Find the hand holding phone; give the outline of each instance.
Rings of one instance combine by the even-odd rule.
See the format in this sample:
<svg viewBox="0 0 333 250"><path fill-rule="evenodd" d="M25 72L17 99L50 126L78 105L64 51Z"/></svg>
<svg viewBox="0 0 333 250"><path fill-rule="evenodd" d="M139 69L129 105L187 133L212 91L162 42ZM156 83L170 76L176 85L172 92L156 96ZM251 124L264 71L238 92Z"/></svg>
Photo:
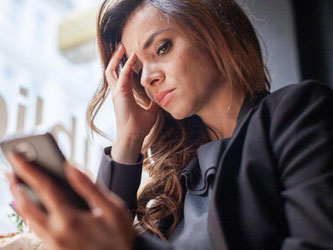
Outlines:
<svg viewBox="0 0 333 250"><path fill-rule="evenodd" d="M89 210L88 204L72 189L65 176L65 170L67 162L63 154L57 144L54 138L49 132L45 134L20 137L13 139L0 142L0 146L7 159L9 154L17 154L23 158L27 162L34 167L35 167L54 180L72 205L80 209ZM46 211L46 210L36 192L18 177L17 177L22 184L24 190L29 199L37 203Z"/></svg>

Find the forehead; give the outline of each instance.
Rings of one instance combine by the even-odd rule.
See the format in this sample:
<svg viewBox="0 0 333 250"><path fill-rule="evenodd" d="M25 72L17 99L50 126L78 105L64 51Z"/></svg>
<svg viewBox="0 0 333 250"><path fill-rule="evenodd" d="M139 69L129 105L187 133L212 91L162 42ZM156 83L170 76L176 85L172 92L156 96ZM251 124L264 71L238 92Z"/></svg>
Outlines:
<svg viewBox="0 0 333 250"><path fill-rule="evenodd" d="M126 49L126 53L131 53L132 50L136 50L138 48L142 48L143 44L149 36L156 32L164 29L175 28L175 25L171 25L167 19L159 10L152 6L148 4L143 4L136 9L129 17L127 21L124 26L122 34L122 41Z"/></svg>

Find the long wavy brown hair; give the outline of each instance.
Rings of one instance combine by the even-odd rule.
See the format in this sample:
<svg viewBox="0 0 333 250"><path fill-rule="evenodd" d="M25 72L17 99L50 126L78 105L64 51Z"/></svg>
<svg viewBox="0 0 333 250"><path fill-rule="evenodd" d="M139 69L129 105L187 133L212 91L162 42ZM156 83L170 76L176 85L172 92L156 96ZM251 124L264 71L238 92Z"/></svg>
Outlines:
<svg viewBox="0 0 333 250"><path fill-rule="evenodd" d="M201 48L211 55L218 69L221 76L232 88L237 88L252 96L270 88L269 77L263 59L259 41L254 28L241 7L233 0L188 0L184 1L174 0L105 0L101 7L97 22L97 40L102 64L105 71L113 53L121 40L123 27L131 13L139 6L143 4L149 4L155 7L169 20L175 20L177 24L184 26L188 36L198 43ZM207 128L203 122L197 115L181 120L176 120L163 110L158 116L157 120L148 136L146 138L142 150L144 157L144 168L149 172L150 180L140 191L138 195L138 206L136 210L137 220L136 225L143 230L151 232L166 240L174 230L182 215L183 205L183 189L179 179L181 172L184 168L195 155L199 146L210 141ZM87 120L91 130L104 135L94 124L95 117L105 100L109 92L108 85L104 74L103 81L97 90L87 110ZM150 101L139 81L133 89L136 100L148 106ZM147 207L147 203L151 200L155 201Z"/></svg>

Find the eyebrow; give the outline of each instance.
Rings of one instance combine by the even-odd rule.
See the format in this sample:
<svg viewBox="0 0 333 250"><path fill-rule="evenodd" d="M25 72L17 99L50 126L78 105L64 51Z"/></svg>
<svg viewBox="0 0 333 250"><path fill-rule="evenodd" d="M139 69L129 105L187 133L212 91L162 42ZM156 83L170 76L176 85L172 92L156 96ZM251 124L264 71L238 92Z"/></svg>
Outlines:
<svg viewBox="0 0 333 250"><path fill-rule="evenodd" d="M155 37L161 33L168 31L172 30L170 29L172 28L166 28L168 29L161 30L154 33L150 36L144 44L143 47L143 49L147 49L152 43Z"/></svg>

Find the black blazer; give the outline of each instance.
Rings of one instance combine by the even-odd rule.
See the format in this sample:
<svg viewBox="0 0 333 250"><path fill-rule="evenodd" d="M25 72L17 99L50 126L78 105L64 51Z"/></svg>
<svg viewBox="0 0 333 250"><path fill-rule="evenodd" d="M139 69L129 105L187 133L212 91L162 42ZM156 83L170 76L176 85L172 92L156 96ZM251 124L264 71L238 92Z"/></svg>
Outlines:
<svg viewBox="0 0 333 250"><path fill-rule="evenodd" d="M211 200L208 223L208 229L216 249L223 249L223 245L229 249L260 249L264 250L283 249L333 249L333 98L332 91L327 87L313 81L308 81L288 86L268 95L260 97L253 101L246 99L240 111L236 128L228 147L221 156L218 170L214 186L214 194Z"/></svg>
<svg viewBox="0 0 333 250"><path fill-rule="evenodd" d="M283 249L287 250L316 249L333 249L333 121L332 117L333 107L333 98L332 91L324 85L313 81L308 81L288 86L273 93L264 93L253 100L247 97L244 102L239 113L236 128L226 148L220 158L214 182L214 187L210 202L208 216L208 231L215 248L220 249L240 250L245 249L266 250ZM137 237L134 249L172 249L172 246L143 233ZM110 168L102 167L102 163L97 179L110 188L110 182L120 182L110 180L111 172ZM132 199L125 188L115 192L125 199ZM111 174L115 175L117 170Z"/></svg>

